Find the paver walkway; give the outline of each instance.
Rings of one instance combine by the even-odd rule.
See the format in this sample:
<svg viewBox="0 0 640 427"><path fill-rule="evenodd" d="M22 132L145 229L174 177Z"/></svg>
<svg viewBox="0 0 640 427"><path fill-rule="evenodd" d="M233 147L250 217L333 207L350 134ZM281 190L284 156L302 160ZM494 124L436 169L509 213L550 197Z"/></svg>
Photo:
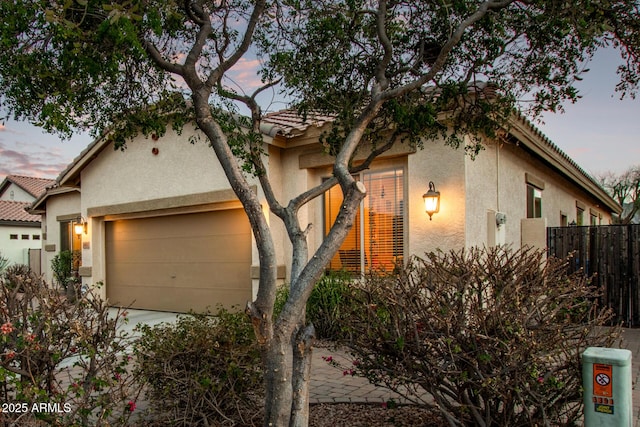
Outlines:
<svg viewBox="0 0 640 427"><path fill-rule="evenodd" d="M382 404L392 400L398 403L408 403L401 396L383 387L377 387L371 384L365 378L353 376L334 366L323 359L327 357L332 357L334 361L339 363L346 371L352 367L351 359L345 352L323 347L318 347L313 349L310 391L310 403L369 403Z"/></svg>

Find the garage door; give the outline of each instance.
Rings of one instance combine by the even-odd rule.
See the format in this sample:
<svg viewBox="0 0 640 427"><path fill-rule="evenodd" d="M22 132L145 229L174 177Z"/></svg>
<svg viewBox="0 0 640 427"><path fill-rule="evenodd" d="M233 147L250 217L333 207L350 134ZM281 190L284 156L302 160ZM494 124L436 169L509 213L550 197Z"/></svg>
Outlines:
<svg viewBox="0 0 640 427"><path fill-rule="evenodd" d="M106 292L110 303L144 309L185 312L190 310L203 311L209 307L214 311L218 302L227 307L234 305L244 306L251 297L250 267L251 263L251 235L248 221L242 209L112 221L106 223Z"/></svg>

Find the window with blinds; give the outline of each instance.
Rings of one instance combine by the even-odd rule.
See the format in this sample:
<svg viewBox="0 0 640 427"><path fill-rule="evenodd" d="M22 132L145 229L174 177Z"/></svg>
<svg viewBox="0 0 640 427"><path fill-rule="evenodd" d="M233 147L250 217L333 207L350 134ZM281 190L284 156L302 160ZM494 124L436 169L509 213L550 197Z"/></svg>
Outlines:
<svg viewBox="0 0 640 427"><path fill-rule="evenodd" d="M393 272L395 265L403 263L404 251L404 197L403 170L399 168L391 170L364 172L356 178L362 181L367 189L367 195L359 208L355 222L343 244L328 266L329 270L345 270L355 274L374 271L379 272ZM324 200L325 235L327 234L337 215L342 201L342 193L340 187L336 186L327 193Z"/></svg>

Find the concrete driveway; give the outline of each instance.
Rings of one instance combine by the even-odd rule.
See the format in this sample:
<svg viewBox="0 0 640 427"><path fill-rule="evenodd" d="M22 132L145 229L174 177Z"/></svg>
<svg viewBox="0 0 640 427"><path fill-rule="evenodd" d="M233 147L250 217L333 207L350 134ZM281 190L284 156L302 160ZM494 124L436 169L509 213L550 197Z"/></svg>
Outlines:
<svg viewBox="0 0 640 427"><path fill-rule="evenodd" d="M154 326L163 323L174 323L182 313L165 312L134 309L121 309L127 313L126 318L129 320L126 322L122 322L119 329L131 337L137 335L134 330L139 324ZM112 317L116 317L118 314L118 308L110 308L109 313Z"/></svg>

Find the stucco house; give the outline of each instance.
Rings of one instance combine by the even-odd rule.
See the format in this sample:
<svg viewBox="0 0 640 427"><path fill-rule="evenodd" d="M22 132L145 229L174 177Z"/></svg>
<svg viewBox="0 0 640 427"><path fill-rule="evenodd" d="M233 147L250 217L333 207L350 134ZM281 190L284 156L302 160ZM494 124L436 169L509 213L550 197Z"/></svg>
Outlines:
<svg viewBox="0 0 640 427"><path fill-rule="evenodd" d="M258 257L247 220L210 147L205 142L190 144L189 139L195 128L185 128L180 136L171 130L158 139L140 137L129 143L126 152L116 151L104 137L94 141L57 177L57 185L33 203L31 212L43 215L43 265L48 266L52 257L62 249L78 248L82 254L81 276L85 285L102 282L101 292L112 303L147 309L175 311L201 310L219 303L244 305L256 291ZM498 140L491 141L475 160L439 142L428 142L421 151L400 144L379 158L370 169L359 175L368 190L353 230L328 268L358 271L389 268L409 256L434 250L500 244L545 246L546 227L580 223L608 224L621 207L583 170L524 118L516 115ZM266 115L262 127L266 152L265 162L278 197L283 201L322 181L331 174L332 158L323 152L318 136L332 125L331 117L316 116L305 121L290 110ZM312 248L318 246L340 203L340 192L336 188L327 195L312 202L300 212L302 223L314 224L308 240ZM280 264L279 277L286 282L291 248L278 218L268 212L266 201L263 208L274 230ZM440 209L431 219L425 212L423 197L431 181L440 193ZM76 223L82 225L70 243L66 236ZM257 195L263 196L256 180Z"/></svg>
<svg viewBox="0 0 640 427"><path fill-rule="evenodd" d="M0 254L14 264L20 264L31 265L34 269L39 270L39 256L30 258L30 250L41 250L41 216L28 213L25 209L29 207L34 200L44 193L47 187L55 184L55 180L17 175L7 175L0 185Z"/></svg>

